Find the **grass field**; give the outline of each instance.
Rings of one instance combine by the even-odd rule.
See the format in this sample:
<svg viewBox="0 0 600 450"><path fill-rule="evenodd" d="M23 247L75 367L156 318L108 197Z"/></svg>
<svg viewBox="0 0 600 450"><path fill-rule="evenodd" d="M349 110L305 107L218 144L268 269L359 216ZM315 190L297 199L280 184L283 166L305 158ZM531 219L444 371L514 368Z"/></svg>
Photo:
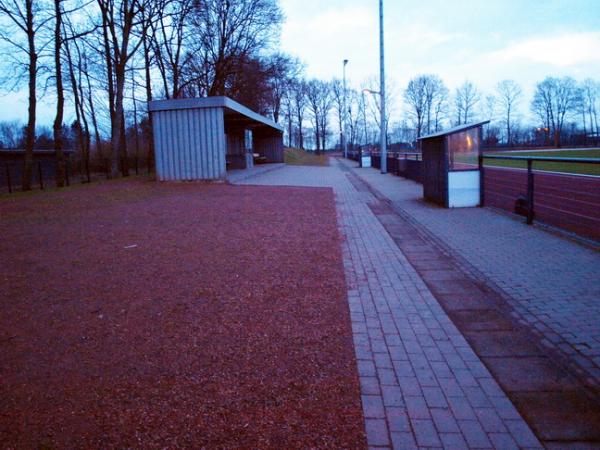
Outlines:
<svg viewBox="0 0 600 450"><path fill-rule="evenodd" d="M600 176L600 164L565 163L563 162L533 162L533 169L559 172ZM555 150L522 152L498 152L489 154L494 154L514 156L548 156L578 158L600 158L600 149L582 150L568 150ZM521 168L527 168L526 161L497 160L485 159L485 166L495 166Z"/></svg>
<svg viewBox="0 0 600 450"><path fill-rule="evenodd" d="M326 166L328 163L328 157L325 155L317 155L313 152L307 152L307 151L295 148L285 148L284 159L286 164L294 165L315 166Z"/></svg>

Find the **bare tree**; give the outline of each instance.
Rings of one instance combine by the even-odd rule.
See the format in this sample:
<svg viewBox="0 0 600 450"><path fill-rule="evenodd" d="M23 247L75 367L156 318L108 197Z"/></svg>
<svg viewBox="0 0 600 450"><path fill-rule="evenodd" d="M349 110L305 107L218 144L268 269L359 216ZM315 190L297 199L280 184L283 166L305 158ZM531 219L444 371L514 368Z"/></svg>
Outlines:
<svg viewBox="0 0 600 450"><path fill-rule="evenodd" d="M269 78L268 83L269 92L268 99L268 109L275 122L279 123L283 100L292 89L292 81L298 78L303 70L303 66L297 59L281 53L277 53L267 58Z"/></svg>
<svg viewBox="0 0 600 450"><path fill-rule="evenodd" d="M329 83L317 79L313 79L307 82L306 91L306 96L315 132L316 148L317 153L326 148L328 117L332 107L333 101L332 89Z"/></svg>
<svg viewBox="0 0 600 450"><path fill-rule="evenodd" d="M184 90L183 81L183 67L185 51L191 32L189 20L193 11L194 0L158 0L151 10L157 18L152 21L152 15L146 14L149 19L146 23L151 27L152 45L154 52L156 65L160 72L165 98L179 98Z"/></svg>
<svg viewBox="0 0 600 450"><path fill-rule="evenodd" d="M445 104L447 101L448 91L440 77L436 75L425 75L426 79L425 88L426 112L426 119L425 124L427 133L430 133L438 128L442 119L442 115L445 109Z"/></svg>
<svg viewBox="0 0 600 450"><path fill-rule="evenodd" d="M113 177L118 176L119 166L119 157L123 161L122 170L124 176L128 176L127 157L124 130L124 100L127 64L142 44L142 39L135 39L135 30L144 23L142 14L149 0L96 0L101 12L103 35L107 66L107 77L109 85L109 97L111 117L111 154L112 158L111 173Z"/></svg>
<svg viewBox="0 0 600 450"><path fill-rule="evenodd" d="M62 134L64 110L64 92L62 72L61 52L63 36L62 15L62 0L54 0L54 16L55 20L54 39L54 60L55 78L56 94L57 98L56 107L56 113L53 127L54 149L57 163L56 178L57 187L63 187L65 183L65 165L63 149L63 138Z"/></svg>
<svg viewBox="0 0 600 450"><path fill-rule="evenodd" d="M288 141L288 148L293 146L293 130L294 121L293 100L292 79L288 83L288 87L284 90L282 100L282 108L285 119L286 132Z"/></svg>
<svg viewBox="0 0 600 450"><path fill-rule="evenodd" d="M581 85L582 103L584 130L587 121L589 121L590 129L590 134L595 135L597 140L600 132L599 128L597 111L600 97L600 82L587 78Z"/></svg>
<svg viewBox="0 0 600 450"><path fill-rule="evenodd" d="M443 127L443 122L447 119L449 112L449 108L448 101L449 91L440 79L438 79L437 88L434 93L431 104L429 106L429 110L433 110L432 114L433 116L433 124L431 132L439 132Z"/></svg>
<svg viewBox="0 0 600 450"><path fill-rule="evenodd" d="M406 89L404 92L404 101L409 107L408 115L411 119L416 130L416 136L418 137L422 135L424 121L427 113L427 95L426 88L427 80L426 76L418 76L410 80Z"/></svg>
<svg viewBox="0 0 600 450"><path fill-rule="evenodd" d="M304 149L304 135L303 128L307 106L307 83L303 80L292 81L291 88L292 105L296 122L297 130L297 135L296 144L299 148Z"/></svg>
<svg viewBox="0 0 600 450"><path fill-rule="evenodd" d="M354 89L347 89L347 103L348 109L347 114L349 133L348 140L350 148L354 148L360 140L360 122L364 114L364 102L363 102L360 94Z"/></svg>
<svg viewBox="0 0 600 450"><path fill-rule="evenodd" d="M151 70L153 59L151 55L150 49L152 42L151 36L149 34L152 28L152 23L155 13L151 2L142 12L142 37L141 35L143 54L146 101L148 103L153 100L153 96ZM154 166L154 140L152 136L153 122L152 114L148 113L147 118L147 126L144 133L147 146L147 164L149 169Z"/></svg>
<svg viewBox="0 0 600 450"><path fill-rule="evenodd" d="M47 4L41 0L0 0L0 12L3 16L4 26L0 27L0 39L12 47L15 53L11 56L12 62L10 66L15 72L8 78L17 81L12 83L10 89L14 89L19 85L22 78L26 77L28 81L28 119L25 134L25 155L24 168L22 176L22 190L31 190L33 152L36 135L36 127L37 87L40 68L39 61L40 55L49 41L38 46L38 38L43 27L51 20L52 16L48 11ZM25 64L20 55L25 55Z"/></svg>
<svg viewBox="0 0 600 450"><path fill-rule="evenodd" d="M504 125L506 130L506 141L509 146L511 145L513 140L512 125L515 114L515 110L522 97L522 91L520 86L513 80L503 80L497 84L496 89L498 96L498 102L502 112Z"/></svg>
<svg viewBox="0 0 600 450"><path fill-rule="evenodd" d="M339 130L339 141L340 149L343 145L344 121L345 110L344 112L345 103L344 90L342 81L338 78L334 78L331 83L331 87L332 99L333 103Z"/></svg>
<svg viewBox="0 0 600 450"><path fill-rule="evenodd" d="M569 77L558 78L548 77L536 85L536 90L531 105L532 110L543 122L548 131L553 137L553 142L556 147L560 147L561 143L561 137L566 117L576 112L578 101L578 94L576 82L573 78Z"/></svg>
<svg viewBox="0 0 600 450"><path fill-rule="evenodd" d="M18 121L4 121L0 123L0 142L4 148L16 148L22 140L23 136L23 125Z"/></svg>
<svg viewBox="0 0 600 450"><path fill-rule="evenodd" d="M84 71L88 77L86 64L87 64L85 53L81 49L84 43L81 38L93 30L89 29L85 30L77 30L67 14L62 21L62 44L67 63L68 75L76 118L76 131L78 145L85 164L86 171L89 176L90 142L90 135L88 122L86 112L86 99L90 100L90 111L94 111L91 97L91 86L90 91L86 96L83 78L84 78ZM94 122L96 118L92 116Z"/></svg>
<svg viewBox="0 0 600 450"><path fill-rule="evenodd" d="M416 130L416 135L419 136L424 132L425 134L440 130L443 121L447 113L447 104L448 90L441 79L435 75L427 74L425 75L420 75L410 80L408 85L404 93L404 101L409 107L409 116L412 120Z"/></svg>
<svg viewBox="0 0 600 450"><path fill-rule="evenodd" d="M228 95L228 85L242 68L239 60L248 60L257 56L260 51L268 48L278 34L283 16L276 0L207 0L200 2L195 2L196 6L193 13L194 39L199 43L193 51L194 64L188 82L195 82L200 88L200 95Z"/></svg>
<svg viewBox="0 0 600 450"><path fill-rule="evenodd" d="M456 89L455 98L455 103L457 118L457 125L465 124L472 120L473 110L480 100L480 95L473 83L467 80L461 86Z"/></svg>
<svg viewBox="0 0 600 450"><path fill-rule="evenodd" d="M378 96L373 98L374 101L366 101L365 106L369 113L370 119L379 132L381 119L381 103L379 97L379 79L375 77L369 77L363 84L363 92L369 91L372 96ZM390 130L389 123L394 114L396 109L398 91L397 90L397 85L391 80L386 80L386 102L385 106L386 113L385 120L386 130Z"/></svg>

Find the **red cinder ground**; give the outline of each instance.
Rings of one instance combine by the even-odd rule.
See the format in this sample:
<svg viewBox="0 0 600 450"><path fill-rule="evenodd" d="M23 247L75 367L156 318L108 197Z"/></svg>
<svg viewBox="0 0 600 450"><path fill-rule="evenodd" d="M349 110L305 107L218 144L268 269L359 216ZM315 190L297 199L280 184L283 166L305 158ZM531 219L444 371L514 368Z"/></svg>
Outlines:
<svg viewBox="0 0 600 450"><path fill-rule="evenodd" d="M132 180L72 188L59 192L0 198L0 447L35 448L187 447L196 448L363 448L365 444L358 383L353 352L333 194L328 189L252 187L190 184L165 184Z"/></svg>

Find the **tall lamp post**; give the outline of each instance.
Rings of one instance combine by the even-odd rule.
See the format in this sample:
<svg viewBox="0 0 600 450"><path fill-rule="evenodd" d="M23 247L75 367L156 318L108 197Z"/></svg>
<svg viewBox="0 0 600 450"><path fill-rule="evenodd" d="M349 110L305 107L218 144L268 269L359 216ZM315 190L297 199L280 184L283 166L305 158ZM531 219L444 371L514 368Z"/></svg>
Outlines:
<svg viewBox="0 0 600 450"><path fill-rule="evenodd" d="M347 126L346 103L346 66L348 63L348 59L343 59L343 96L342 119L342 143L344 155L345 158L348 158L347 137Z"/></svg>
<svg viewBox="0 0 600 450"><path fill-rule="evenodd" d="M381 132L380 138L381 172L383 174L387 173L387 158L386 135L386 111L385 104L386 100L385 87L384 41L383 4L383 0L379 0L379 14L380 36L380 97L381 105L380 109L381 117L380 122L381 128L380 132Z"/></svg>

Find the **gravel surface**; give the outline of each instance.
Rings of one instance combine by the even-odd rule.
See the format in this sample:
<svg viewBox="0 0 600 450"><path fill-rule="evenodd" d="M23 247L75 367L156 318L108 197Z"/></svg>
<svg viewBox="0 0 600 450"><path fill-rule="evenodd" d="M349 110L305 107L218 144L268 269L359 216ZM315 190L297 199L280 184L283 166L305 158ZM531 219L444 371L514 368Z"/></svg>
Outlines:
<svg viewBox="0 0 600 450"><path fill-rule="evenodd" d="M333 195L330 189L187 184L163 184L134 180L103 183L36 195L0 199L0 447L35 448L191 447L196 448L365 448L365 438Z"/></svg>

